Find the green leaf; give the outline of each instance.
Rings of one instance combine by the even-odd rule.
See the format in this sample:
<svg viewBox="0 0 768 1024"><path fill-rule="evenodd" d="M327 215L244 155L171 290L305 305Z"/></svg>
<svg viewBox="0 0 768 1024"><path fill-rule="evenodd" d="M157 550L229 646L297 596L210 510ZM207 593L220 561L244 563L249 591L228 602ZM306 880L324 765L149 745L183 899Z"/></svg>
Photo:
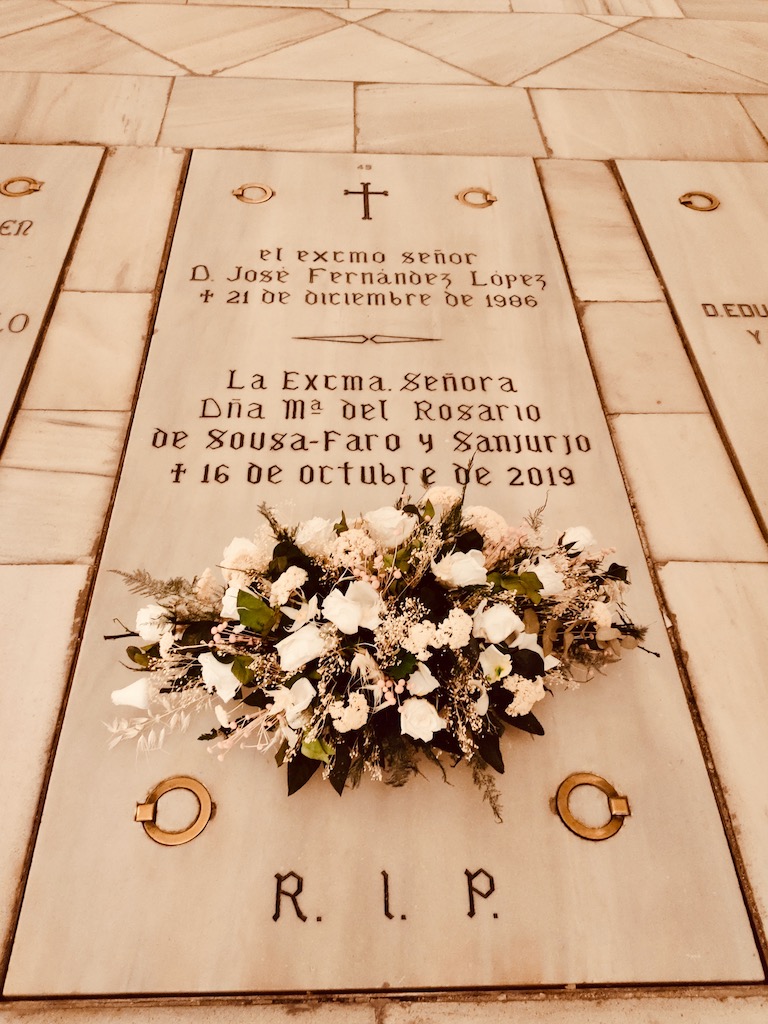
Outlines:
<svg viewBox="0 0 768 1024"><path fill-rule="evenodd" d="M330 763L334 750L333 746L326 744L322 739L319 739L307 742L302 742L301 749L301 753L308 759L322 761L326 763Z"/></svg>
<svg viewBox="0 0 768 1024"><path fill-rule="evenodd" d="M490 573L487 580L495 586L528 598L534 604L538 604L541 600L540 592L543 586L536 574L532 572L524 572L520 574L513 574L506 576L499 573Z"/></svg>
<svg viewBox="0 0 768 1024"><path fill-rule="evenodd" d="M480 755L485 762L499 774L503 774L505 769L499 743L500 737L493 730L488 730L482 735L476 738L477 749Z"/></svg>
<svg viewBox="0 0 768 1024"><path fill-rule="evenodd" d="M532 713L526 715L518 716L505 716L506 720L513 726L530 734L539 735L544 735L544 730L540 723Z"/></svg>
<svg viewBox="0 0 768 1024"><path fill-rule="evenodd" d="M342 511L341 517L340 521L335 524L333 528L337 535L339 535L344 532L347 532L349 528L346 519L345 513Z"/></svg>
<svg viewBox="0 0 768 1024"><path fill-rule="evenodd" d="M418 664L418 658L409 652L401 650L396 664L388 670L388 675L395 680L407 679L414 671Z"/></svg>
<svg viewBox="0 0 768 1024"><path fill-rule="evenodd" d="M275 611L259 597L251 592L240 590L238 594L237 605L238 614L241 624L262 634L266 634L276 618Z"/></svg>
<svg viewBox="0 0 768 1024"><path fill-rule="evenodd" d="M301 753L291 758L287 763L288 791L288 796L292 795L303 787L311 778L320 767L321 761L304 757Z"/></svg>
<svg viewBox="0 0 768 1024"><path fill-rule="evenodd" d="M612 562L605 573L606 578L620 581L629 584L628 569L624 566Z"/></svg>
<svg viewBox="0 0 768 1024"><path fill-rule="evenodd" d="M142 668L148 668L150 660L144 650L135 646L129 646L126 651L128 658L135 664Z"/></svg>
<svg viewBox="0 0 768 1024"><path fill-rule="evenodd" d="M232 673L242 686L249 686L253 681L255 673L249 667L252 660L249 656L238 655L234 659L231 668Z"/></svg>
<svg viewBox="0 0 768 1024"><path fill-rule="evenodd" d="M329 776L329 779L333 787L340 796L342 795L348 775L350 771L352 762L352 757L350 748L345 744L339 744L336 748L335 754Z"/></svg>
<svg viewBox="0 0 768 1024"><path fill-rule="evenodd" d="M435 515L435 511L434 507L428 499L425 506L424 513L425 518L429 519L433 519Z"/></svg>

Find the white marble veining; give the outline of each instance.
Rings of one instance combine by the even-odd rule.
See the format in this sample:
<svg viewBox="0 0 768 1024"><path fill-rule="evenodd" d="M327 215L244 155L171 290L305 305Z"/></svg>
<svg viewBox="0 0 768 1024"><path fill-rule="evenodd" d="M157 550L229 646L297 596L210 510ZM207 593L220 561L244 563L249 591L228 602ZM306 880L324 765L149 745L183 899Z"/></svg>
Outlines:
<svg viewBox="0 0 768 1024"><path fill-rule="evenodd" d="M129 417L129 412L53 411L21 409L16 417L13 428L2 454L2 466L6 468L40 470L71 473L83 473L114 477L118 465Z"/></svg>
<svg viewBox="0 0 768 1024"><path fill-rule="evenodd" d="M622 32L598 41L520 80L517 85L533 88L637 90L658 92L725 93L768 90L753 79L651 41Z"/></svg>
<svg viewBox="0 0 768 1024"><path fill-rule="evenodd" d="M184 154L176 149L120 147L108 154L88 216L64 284L65 290L78 291L150 292L154 289L184 160Z"/></svg>
<svg viewBox="0 0 768 1024"><path fill-rule="evenodd" d="M657 159L742 160L765 160L768 156L768 146L733 96L613 91L549 90L531 90L531 95L544 133L554 156L582 159L635 158Z"/></svg>
<svg viewBox="0 0 768 1024"><path fill-rule="evenodd" d="M613 17L646 17L651 16L680 18L682 14L677 0L512 0L512 11L532 11L552 13L578 13L590 15L605 15Z"/></svg>
<svg viewBox="0 0 768 1024"><path fill-rule="evenodd" d="M767 140L768 138L768 98L759 95L751 96L747 95L740 98L743 105L751 119Z"/></svg>
<svg viewBox="0 0 768 1024"><path fill-rule="evenodd" d="M763 561L768 559L768 550L711 418L706 414L670 414L663 415L618 415L613 418L613 427L622 463L631 491L641 510L641 517L653 558L658 562L673 560L714 561Z"/></svg>
<svg viewBox="0 0 768 1024"><path fill-rule="evenodd" d="M399 86L377 84L357 87L356 94L357 145L363 151L411 153L439 153L503 155L546 155L527 95L522 91L494 87L413 85Z"/></svg>
<svg viewBox="0 0 768 1024"><path fill-rule="evenodd" d="M306 82L221 78L210 81L198 78L176 80L158 142L165 146L244 148L318 151L353 150L354 141L353 104L353 87L352 83L324 82Z"/></svg>
<svg viewBox="0 0 768 1024"><path fill-rule="evenodd" d="M540 162L539 167L552 218L575 294L581 301L628 301L637 302L661 300L664 295L621 195L618 185L609 168L600 162L547 160Z"/></svg>
<svg viewBox="0 0 768 1024"><path fill-rule="evenodd" d="M284 46L336 29L343 23L326 12L286 8L215 7L212 14L207 7L118 4L96 11L90 19L135 41L196 74L212 74L256 58Z"/></svg>
<svg viewBox="0 0 768 1024"><path fill-rule="evenodd" d="M68 11L53 0L4 0L0 22L0 37L9 35L51 22L58 21L71 16Z"/></svg>
<svg viewBox="0 0 768 1024"><path fill-rule="evenodd" d="M680 7L686 17L694 19L737 20L760 22L768 20L768 9L762 0L677 0Z"/></svg>
<svg viewBox="0 0 768 1024"><path fill-rule="evenodd" d="M4 99L0 109L0 141L24 143L63 143L72 141L120 145L151 145L155 142L166 106L171 83L169 79L120 75L79 75L0 72L0 91Z"/></svg>
<svg viewBox="0 0 768 1024"><path fill-rule="evenodd" d="M629 33L650 39L694 57L698 57L755 79L764 83L768 82L768 25L764 22L723 21L682 19L678 21L646 19L627 29Z"/></svg>
<svg viewBox="0 0 768 1024"><path fill-rule="evenodd" d="M591 302L584 307L582 316L589 352L597 374L606 411L612 413L706 412L707 406L667 306L662 302L631 303Z"/></svg>
<svg viewBox="0 0 768 1024"><path fill-rule="evenodd" d="M148 318L152 303L152 295L132 294L66 292L61 295L56 308L23 403L25 409L84 410L128 410L131 406L144 349Z"/></svg>
<svg viewBox="0 0 768 1024"><path fill-rule="evenodd" d="M308 41L287 46L271 54L240 64L229 71L222 72L221 77L228 76L304 80L326 80L364 82L407 82L451 84L472 83L484 85L483 79L450 65L411 46L386 38L359 25L352 24Z"/></svg>
<svg viewBox="0 0 768 1024"><path fill-rule="evenodd" d="M7 948L23 877L22 871L33 826L42 783L55 735L55 729L68 678L75 637L76 613L87 579L87 567L72 565L63 566L1 565L0 570L0 618L13 627L4 629L0 638L0 656L3 666L3 684L0 688L0 720L3 724L2 784L3 794L3 827L0 831L0 952ZM45 643L39 642L42 621L45 629ZM0 1008L0 1019L5 1020L7 1015Z"/></svg>
<svg viewBox="0 0 768 1024"><path fill-rule="evenodd" d="M495 84L507 85L570 53L610 33L612 29L591 19L573 15L564 15L554 19L543 14L445 14L419 13L409 14L393 12L380 14L366 22L366 27L424 50Z"/></svg>

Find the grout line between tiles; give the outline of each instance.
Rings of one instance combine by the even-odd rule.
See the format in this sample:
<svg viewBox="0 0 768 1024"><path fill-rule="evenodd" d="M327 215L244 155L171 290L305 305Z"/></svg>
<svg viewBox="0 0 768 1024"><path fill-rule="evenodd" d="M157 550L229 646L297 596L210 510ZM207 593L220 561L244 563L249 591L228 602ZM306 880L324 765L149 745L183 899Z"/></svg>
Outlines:
<svg viewBox="0 0 768 1024"><path fill-rule="evenodd" d="M623 477L628 499L635 518L639 538L645 557L650 577L665 623L669 622L667 633L700 748L730 852L764 974L768 965L768 942L731 815L725 799L725 791L715 764L703 720L699 711L676 625L657 571L657 567L645 529L640 508L631 488L610 417L605 415L618 466ZM540 180L540 186L579 324L585 349L592 371L599 399L605 411L605 403L602 390L586 339L587 335L582 319L583 304L578 299L573 288L568 268L561 249L556 225L537 163L536 170ZM618 177L616 167L612 162L608 168ZM665 288L656 266L652 263L660 283ZM643 245L648 241L642 236ZM627 196L622 187L622 196Z"/></svg>
<svg viewBox="0 0 768 1024"><path fill-rule="evenodd" d="M737 94L735 98L755 128L759 136L768 144L768 132L764 132L752 116L750 112L743 102L743 97L753 94ZM765 97L765 94L755 94L759 96Z"/></svg>
<svg viewBox="0 0 768 1024"><path fill-rule="evenodd" d="M156 147L160 145L160 141L159 141L163 131L175 85L177 78L172 78L170 82L167 94L165 106L161 118L157 133L155 137L154 146Z"/></svg>
<svg viewBox="0 0 768 1024"><path fill-rule="evenodd" d="M581 53L598 44L614 36L622 31L621 27L616 27L611 31L606 33L597 39L591 41L571 51L545 63L533 70L526 72L511 82L507 83L507 87L515 84L532 75L537 74L547 68L553 67L563 61L568 60L577 54Z"/></svg>
<svg viewBox="0 0 768 1024"><path fill-rule="evenodd" d="M395 39L379 31L366 20L366 24L361 27L390 42L395 42L441 63L453 70L474 76L481 81L477 83L418 83L422 84L453 85L460 84L478 84L482 83L490 86L501 87L499 83L486 77L436 55L411 43ZM401 83L388 83L392 85ZM390 13L388 10L382 13Z"/></svg>
<svg viewBox="0 0 768 1024"><path fill-rule="evenodd" d="M36 338L17 389L5 426L0 428L0 458L3 453L13 424L27 392L33 371L49 328L55 309L84 227L95 194L105 168L108 151L107 147L102 147L102 154L73 232L71 241L63 259L59 273L52 288L50 299L42 317Z"/></svg>
<svg viewBox="0 0 768 1024"><path fill-rule="evenodd" d="M764 539L768 544L768 525L761 511L739 459L730 439L713 397L677 310L672 296L669 291L639 217L627 191L615 160L609 160L608 165L621 193L625 206L629 212L635 227L658 281L682 343L704 398L722 444L739 481L744 495Z"/></svg>
<svg viewBox="0 0 768 1024"><path fill-rule="evenodd" d="M81 16L83 20L92 25L108 32L115 37L119 38L142 51L150 53L154 56L158 57L190 73L195 73L179 61L151 48L108 26L101 24L98 20L94 20L88 15L84 13Z"/></svg>
<svg viewBox="0 0 768 1024"><path fill-rule="evenodd" d="M146 338L121 451L100 534L92 548L87 561L93 566L81 599L76 620L79 626L78 635L74 640L68 674L43 776L38 802L29 838L9 928L7 946L0 954L0 994L3 990L16 934L33 855L41 822L64 719L73 682L84 625L86 621L115 502L147 359L153 335L167 263L178 220L182 197L192 153L188 151L181 169L165 242L153 291L154 298L147 320ZM104 167L104 157L99 168Z"/></svg>
<svg viewBox="0 0 768 1024"><path fill-rule="evenodd" d="M756 83L764 86L768 85L768 79L763 81L745 73L718 63L709 59L691 54L685 50L667 43L657 40L649 40L644 36L638 36L636 37L655 43L687 58L691 58L732 74L737 74ZM626 27L629 35L637 35L631 31L635 26L636 23ZM641 19L644 21L650 19ZM676 22L680 19L674 19ZM703 93L707 95L710 93Z"/></svg>
<svg viewBox="0 0 768 1024"><path fill-rule="evenodd" d="M267 52L248 57L233 64L218 68L213 72L203 75L197 72L194 74L204 77L216 78L223 72L232 72L256 59L267 57L291 48L331 34L351 24L327 11L315 8L305 8L307 12L314 11L328 14L339 23L322 30L304 39L288 41L275 47ZM248 10L286 10L286 8L247 7ZM248 80L259 80L258 78L253 79L253 76L242 76ZM291 81L297 79L285 79Z"/></svg>
<svg viewBox="0 0 768 1024"><path fill-rule="evenodd" d="M5 40L41 29L51 25L59 24L62 21L79 18L79 15L75 12L66 8L62 8L62 15L50 21L39 24L28 26L24 28L15 30L6 34L0 34L0 40Z"/></svg>
<svg viewBox="0 0 768 1024"><path fill-rule="evenodd" d="M550 159L553 155L553 150L549 142L532 97L530 89L524 89L535 124L539 132L542 143L545 149L546 157Z"/></svg>

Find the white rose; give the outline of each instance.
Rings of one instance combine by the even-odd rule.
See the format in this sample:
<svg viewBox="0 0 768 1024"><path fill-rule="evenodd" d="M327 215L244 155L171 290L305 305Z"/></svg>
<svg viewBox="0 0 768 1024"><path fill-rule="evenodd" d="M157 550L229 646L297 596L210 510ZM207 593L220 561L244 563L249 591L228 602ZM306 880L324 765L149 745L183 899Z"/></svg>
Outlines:
<svg viewBox="0 0 768 1024"><path fill-rule="evenodd" d="M426 664L420 662L416 669L408 678L406 685L409 692L416 697L424 696L432 691L439 686L439 682L434 676Z"/></svg>
<svg viewBox="0 0 768 1024"><path fill-rule="evenodd" d="M334 524L329 520L319 517L315 517L307 521L300 523L296 532L295 541L298 547L311 557L320 558L328 557L331 546L336 539Z"/></svg>
<svg viewBox="0 0 768 1024"><path fill-rule="evenodd" d="M488 606L484 600L477 608L473 617L473 627L472 632L475 637L487 640L492 644L500 643L510 635L524 629L524 622L505 604L495 604Z"/></svg>
<svg viewBox="0 0 768 1024"><path fill-rule="evenodd" d="M205 653L198 656L198 660L202 666L202 677L205 688L210 692L214 692L225 702L232 700L240 684L231 671L231 664L225 664L217 660L213 653Z"/></svg>
<svg viewBox="0 0 768 1024"><path fill-rule="evenodd" d="M275 645L280 659L280 667L285 672L291 673L301 668L310 661L321 656L326 651L326 641L319 629L314 623L308 623L295 632L286 637Z"/></svg>
<svg viewBox="0 0 768 1024"><path fill-rule="evenodd" d="M148 710L149 705L148 682L145 678L142 678L120 689L112 691L111 696L112 703L116 705L126 705L138 708L144 710Z"/></svg>
<svg viewBox="0 0 768 1024"><path fill-rule="evenodd" d="M484 584L488 581L482 551L473 550L467 553L454 552L438 560L431 563L434 576L443 585L449 588Z"/></svg>
<svg viewBox="0 0 768 1024"><path fill-rule="evenodd" d="M221 614L222 618L237 620L239 619L237 604L238 596L240 588L238 585L230 585L226 590L223 597L221 608Z"/></svg>
<svg viewBox="0 0 768 1024"><path fill-rule="evenodd" d="M433 738L434 733L444 728L445 724L433 705L427 700L416 697L411 697L403 702L399 709L401 720L401 733L428 742Z"/></svg>
<svg viewBox="0 0 768 1024"><path fill-rule="evenodd" d="M539 559L532 569L542 585L540 593L542 597L550 597L562 592L565 588L563 577L551 564L547 559Z"/></svg>
<svg viewBox="0 0 768 1024"><path fill-rule="evenodd" d="M358 580L351 583L344 595L336 588L325 598L322 607L322 614L342 632L348 635L354 634L361 628L375 629L381 622L380 616L383 609L383 603L377 591L367 582Z"/></svg>
<svg viewBox="0 0 768 1024"><path fill-rule="evenodd" d="M156 604L142 607L137 613L135 630L146 644L155 644L173 627L168 609Z"/></svg>
<svg viewBox="0 0 768 1024"><path fill-rule="evenodd" d="M509 655L501 651L496 646L489 646L483 650L479 657L479 662L485 677L491 681L495 681L505 677L511 673L512 667L511 659Z"/></svg>
<svg viewBox="0 0 768 1024"><path fill-rule="evenodd" d="M596 541L591 532L585 527L581 526L577 527L572 527L565 531L560 542L563 547L569 547L569 554L577 554L594 546Z"/></svg>
<svg viewBox="0 0 768 1024"><path fill-rule="evenodd" d="M366 513L364 519L368 531L378 545L388 550L394 549L400 545L412 534L418 523L417 518L413 515L389 506Z"/></svg>

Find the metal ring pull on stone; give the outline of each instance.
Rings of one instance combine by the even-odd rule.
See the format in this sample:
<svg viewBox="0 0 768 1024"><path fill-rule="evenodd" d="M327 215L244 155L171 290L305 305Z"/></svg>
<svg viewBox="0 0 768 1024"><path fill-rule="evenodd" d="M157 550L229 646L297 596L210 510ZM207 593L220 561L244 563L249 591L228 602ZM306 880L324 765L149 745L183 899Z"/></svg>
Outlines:
<svg viewBox="0 0 768 1024"><path fill-rule="evenodd" d="M693 191L680 196L678 201L682 205L697 212L709 212L718 208L720 204L720 200L715 196L709 193L700 191ZM704 200L706 205L697 204L695 200Z"/></svg>
<svg viewBox="0 0 768 1024"><path fill-rule="evenodd" d="M631 813L627 797L621 796L607 780L593 773L581 772L570 775L560 785L556 794L555 805L558 815L569 830L582 838L595 841L603 840L612 837L620 830L625 820ZM605 825L596 827L586 825L574 816L569 807L570 796L575 787L589 785L596 787L608 797L608 807L612 817Z"/></svg>
<svg viewBox="0 0 768 1024"><path fill-rule="evenodd" d="M34 193L40 190L44 183L28 176L20 176L7 179L0 184L0 194L6 197L15 198L26 196ZM10 186L18 184L18 182L26 186L22 189L11 189Z"/></svg>
<svg viewBox="0 0 768 1024"><path fill-rule="evenodd" d="M232 191L232 195L237 199L242 202L250 204L260 204L268 201L275 195L275 191L267 185L256 183L246 183ZM247 195L248 190L259 190L261 194L256 196Z"/></svg>
<svg viewBox="0 0 768 1024"><path fill-rule="evenodd" d="M479 187L470 187L459 192L455 197L461 204L477 209L486 208L498 201L497 197L492 194L486 189ZM472 195L477 195L482 197L482 202L471 201L468 197Z"/></svg>
<svg viewBox="0 0 768 1024"><path fill-rule="evenodd" d="M190 777L176 776L162 781L149 792L144 803L137 804L135 821L140 822L151 839L159 844L166 846L178 846L189 842L196 838L205 828L212 816L215 808L208 790L202 783ZM198 813L194 821L184 829L175 831L166 831L156 824L157 803L163 795L178 789L191 791L198 801Z"/></svg>

